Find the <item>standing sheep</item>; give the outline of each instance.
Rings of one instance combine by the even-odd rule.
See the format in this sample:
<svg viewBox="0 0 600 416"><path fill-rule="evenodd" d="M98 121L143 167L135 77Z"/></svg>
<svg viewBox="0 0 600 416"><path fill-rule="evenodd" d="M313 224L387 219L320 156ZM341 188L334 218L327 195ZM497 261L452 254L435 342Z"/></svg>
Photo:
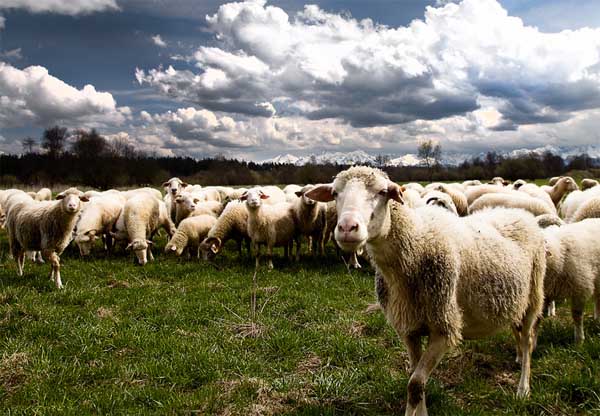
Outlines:
<svg viewBox="0 0 600 416"><path fill-rule="evenodd" d="M107 251L112 250L112 237L110 233L120 214L124 206L124 198L109 196L93 197L82 212L76 226L74 240L79 249L82 256L89 255L96 239L101 238L105 241Z"/></svg>
<svg viewBox="0 0 600 416"><path fill-rule="evenodd" d="M599 185L599 183L598 181L593 179L586 178L581 181L581 189L584 191L588 189L592 188Z"/></svg>
<svg viewBox="0 0 600 416"><path fill-rule="evenodd" d="M600 219L587 219L580 222L559 226L551 226L543 230L545 238L547 254L547 266L544 284L545 302L548 306L552 301L566 298L570 299L572 315L575 326L575 342L580 343L584 340L583 315L586 302L595 294L595 306L594 317L600 320L600 246L597 242L600 231Z"/></svg>
<svg viewBox="0 0 600 416"><path fill-rule="evenodd" d="M546 192L547 192L555 206L557 206L564 196L570 192L574 191L579 189L579 188L574 179L570 177L566 176L561 178L552 186L542 186L541 189Z"/></svg>
<svg viewBox="0 0 600 416"><path fill-rule="evenodd" d="M175 224L177 225L186 218L201 215L211 215L215 217L219 216L223 210L223 206L221 202L209 200L202 200L195 194L190 194L184 193L177 196L176 199Z"/></svg>
<svg viewBox="0 0 600 416"><path fill-rule="evenodd" d="M7 226L9 238L10 251L17 263L19 277L23 275L23 268L25 251L41 251L43 256L51 262L51 276L58 289L63 288L60 273L60 256L71 240L72 234L82 202L87 202L87 198L77 188L71 188L57 195L57 201L29 202L21 202L12 208L7 218Z"/></svg>
<svg viewBox="0 0 600 416"><path fill-rule="evenodd" d="M221 251L224 245L229 239L233 239L237 242L238 250L238 256L242 256L242 241L246 241L246 247L249 253L249 243L250 239L247 231L248 215L246 204L238 200L234 200L227 205L217 220L215 224L208 233L206 238L200 245L204 260L210 260Z"/></svg>
<svg viewBox="0 0 600 416"><path fill-rule="evenodd" d="M272 257L273 253L273 248L277 246L283 246L287 255L291 242L296 241L296 251L299 247L299 237L295 223L291 204L284 202L274 205L264 204L262 201L271 197L258 188L252 188L240 198L245 201L248 212L248 233L252 241L254 253L256 258L256 267L259 267L260 255L260 245L265 244L267 253L267 265L269 270L273 269Z"/></svg>
<svg viewBox="0 0 600 416"><path fill-rule="evenodd" d="M164 201L166 205L168 214L172 221L175 221L175 215L176 205L175 200L176 196L180 194L184 188L189 185L180 179L175 176L167 181L162 184L163 188L165 191Z"/></svg>
<svg viewBox="0 0 600 416"><path fill-rule="evenodd" d="M321 185L307 194L310 198L325 202L336 199L338 218L335 236L340 245L350 250L365 245L372 262L386 286L387 299L380 301L387 319L403 338L408 349L412 373L408 383L407 415L426 415L425 385L431 373L448 350L458 344L462 338L479 338L491 335L506 327L512 327L521 355L521 375L517 395L522 398L529 394L532 328L541 312L543 304L543 282L546 265L543 235L533 216L521 210L497 209L458 219L447 211L432 207L426 207L415 210L403 206L401 189L380 170L366 167L354 167L338 174L332 185ZM427 348L422 352L421 340L424 335L429 337Z"/></svg>
<svg viewBox="0 0 600 416"><path fill-rule="evenodd" d="M307 197L304 194L314 188L314 185L306 185L299 190L295 192L296 200L292 205L293 214L297 229L300 234L307 237L311 240L311 249L313 256L324 254L324 248L323 239L326 226L326 208L325 204L317 202ZM296 260L299 261L300 257L300 244L296 251Z"/></svg>

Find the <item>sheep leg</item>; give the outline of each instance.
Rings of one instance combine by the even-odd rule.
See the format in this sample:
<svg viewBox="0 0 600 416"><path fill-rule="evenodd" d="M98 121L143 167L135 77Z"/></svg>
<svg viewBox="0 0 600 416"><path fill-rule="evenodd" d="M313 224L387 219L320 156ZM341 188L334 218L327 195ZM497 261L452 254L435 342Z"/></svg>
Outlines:
<svg viewBox="0 0 600 416"><path fill-rule="evenodd" d="M147 248L147 253L149 261L154 261L154 257L151 251L150 247Z"/></svg>
<svg viewBox="0 0 600 416"><path fill-rule="evenodd" d="M260 262L260 245L258 244L253 244L253 250L255 253L255 268L258 269Z"/></svg>
<svg viewBox="0 0 600 416"><path fill-rule="evenodd" d="M300 238L296 240L296 249L295 258L296 262L298 262L300 261L301 249L301 238Z"/></svg>
<svg viewBox="0 0 600 416"><path fill-rule="evenodd" d="M410 373L416 371L417 366L421 358L422 354L421 336L416 334L411 334L404 335L403 339L408 351L409 359Z"/></svg>
<svg viewBox="0 0 600 416"><path fill-rule="evenodd" d="M57 253L53 251L45 251L44 254L49 260L51 264L51 279L53 279L56 285L57 289L61 289L63 287L60 274L60 259Z"/></svg>
<svg viewBox="0 0 600 416"><path fill-rule="evenodd" d="M522 323L522 327L520 335L521 361L521 376L517 392L517 397L521 398L528 397L530 390L530 372L531 364L532 344L533 346L532 339L534 334L535 326L537 319L536 312L530 308L523 319Z"/></svg>
<svg viewBox="0 0 600 416"><path fill-rule="evenodd" d="M511 326L511 327L516 343L516 355L515 362L519 365L522 361L521 340L521 333L520 329L516 326Z"/></svg>
<svg viewBox="0 0 600 416"><path fill-rule="evenodd" d="M431 373L439 363L444 355L450 348L447 337L437 334L431 334L429 337L428 346L420 358L415 370L410 377L408 385L408 393L407 406L405 416L426 416L427 412L425 394L425 386Z"/></svg>
<svg viewBox="0 0 600 416"><path fill-rule="evenodd" d="M25 260L25 252L21 250L21 251L13 255L17 262L17 272L18 276L23 276L23 271Z"/></svg>
<svg viewBox="0 0 600 416"><path fill-rule="evenodd" d="M41 251L38 251L34 252L35 263L38 264L44 264L45 262L42 255Z"/></svg>
<svg viewBox="0 0 600 416"><path fill-rule="evenodd" d="M571 311L574 324L575 338L575 343L579 344L583 342L585 338L584 334L583 321L583 311L585 305L578 301L574 299L572 301L572 307Z"/></svg>
<svg viewBox="0 0 600 416"><path fill-rule="evenodd" d="M545 309L546 311L546 316L550 317L556 315L556 312L555 301L551 301Z"/></svg>
<svg viewBox="0 0 600 416"><path fill-rule="evenodd" d="M267 245L267 250L268 264L268 268L269 270L273 270L274 268L272 260L273 254L273 248L271 245Z"/></svg>

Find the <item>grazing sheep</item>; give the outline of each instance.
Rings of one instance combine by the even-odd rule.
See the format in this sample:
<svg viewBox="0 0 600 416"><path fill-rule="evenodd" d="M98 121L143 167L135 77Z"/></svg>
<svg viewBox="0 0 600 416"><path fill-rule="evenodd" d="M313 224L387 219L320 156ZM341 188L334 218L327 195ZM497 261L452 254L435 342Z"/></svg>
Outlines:
<svg viewBox="0 0 600 416"><path fill-rule="evenodd" d="M218 218L215 224L208 233L206 238L200 245L204 260L208 260L213 258L221 251L225 244L229 239L233 239L237 242L238 250L238 255L242 256L242 243L245 239L247 243L246 247L249 253L249 243L250 239L247 231L248 215L246 204L238 200L234 200L229 203Z"/></svg>
<svg viewBox="0 0 600 416"><path fill-rule="evenodd" d="M200 258L200 244L204 239L217 220L213 215L199 215L192 217L186 218L179 224L175 233L164 248L166 253L172 252L179 256L187 249L189 255Z"/></svg>
<svg viewBox="0 0 600 416"><path fill-rule="evenodd" d="M93 197L82 212L75 228L75 235L74 240L79 249L82 256L89 255L96 239L101 238L105 241L107 251L112 250L112 237L110 232L118 219L125 203L122 198L116 198L112 196Z"/></svg>
<svg viewBox="0 0 600 416"><path fill-rule="evenodd" d="M474 213L489 208L501 207L508 208L519 208L530 212L535 216L546 214L556 215L556 211L550 208L547 203L535 198L531 197L526 194L518 194L517 191L509 194L503 193L491 193L483 195L474 201L469 207L469 213Z"/></svg>
<svg viewBox="0 0 600 416"><path fill-rule="evenodd" d="M596 196L588 199L580 205L571 218L569 222L575 223L581 221L585 219L596 218L600 218L600 196Z"/></svg>
<svg viewBox="0 0 600 416"><path fill-rule="evenodd" d="M502 186L493 185L487 184L482 185L476 185L468 187L465 193L467 198L467 202L469 206L477 199L483 195L490 193L509 193L514 192L509 189Z"/></svg>
<svg viewBox="0 0 600 416"><path fill-rule="evenodd" d="M262 201L271 197L261 189L257 188L253 188L246 192L241 199L245 201L248 212L248 233L252 241L253 249L256 259L256 267L259 267L260 257L260 244L266 245L267 257L267 265L269 270L273 269L272 257L273 251L273 247L279 246L283 246L287 257L289 244L296 240L296 251L299 247L299 237L295 223L291 204L284 202L274 205L266 205Z"/></svg>
<svg viewBox="0 0 600 416"><path fill-rule="evenodd" d="M190 194L184 193L177 196L175 200L176 201L175 224L178 225L183 219L194 216L203 215L203 214L210 215L217 217L220 215L223 210L222 202L202 200L195 194Z"/></svg>
<svg viewBox="0 0 600 416"><path fill-rule="evenodd" d="M452 200L454 209L460 217L468 215L468 207L467 198L465 194L454 186L441 183L431 189L447 194Z"/></svg>
<svg viewBox="0 0 600 416"><path fill-rule="evenodd" d="M165 204L150 194L144 192L136 195L127 200L115 226L117 231L111 234L118 240L127 239L129 243L125 249L131 249L135 252L138 264L145 265L148 260L154 259L150 249L152 243L151 239L161 226L166 229L170 237L175 233L175 227L168 216Z"/></svg>
<svg viewBox="0 0 600 416"><path fill-rule="evenodd" d="M581 189L584 191L588 189L592 188L599 185L599 183L598 181L593 179L586 178L581 181Z"/></svg>
<svg viewBox="0 0 600 416"><path fill-rule="evenodd" d="M545 302L547 306L552 301L567 298L571 301L572 316L575 326L575 342L580 343L584 340L583 319L583 312L587 301L595 294L595 318L600 320L600 246L597 242L600 231L600 219L587 219L580 222L564 225L560 227L552 226L543 230L547 255L547 266L544 284Z"/></svg>
<svg viewBox="0 0 600 416"><path fill-rule="evenodd" d="M578 190L579 188L574 179L570 177L566 176L561 178L552 186L542 186L541 189L547 193L556 207L559 203L565 195L572 191Z"/></svg>
<svg viewBox="0 0 600 416"><path fill-rule="evenodd" d="M600 197L600 187L593 187L583 191L574 191L569 194L562 202L559 209L561 217L567 222L572 222L572 217L573 219L575 213L583 203L592 198Z"/></svg>
<svg viewBox="0 0 600 416"><path fill-rule="evenodd" d="M450 195L440 191L433 190L428 192L423 196L423 200L425 201L425 205L437 206L447 210L452 213L458 216L457 209Z"/></svg>
<svg viewBox="0 0 600 416"><path fill-rule="evenodd" d="M404 340L408 350L412 373L408 383L407 415L427 415L424 392L426 381L445 353L463 338L479 338L493 334L506 327L512 327L520 349L521 375L517 395L523 397L529 394L532 328L541 312L543 304L543 282L546 265L543 234L532 215L522 210L496 209L461 218L434 207L425 207L414 210L403 206L401 189L380 170L366 167L354 167L338 174L332 184L318 186L307 194L310 198L325 202L336 199L339 220L334 235L339 244L349 250L365 245L372 263L383 278L388 298L380 303L388 320ZM422 352L421 339L424 335L429 337L427 348Z"/></svg>
<svg viewBox="0 0 600 416"><path fill-rule="evenodd" d="M542 228L547 228L551 226L560 226L564 225L564 221L554 214L541 214L543 215L536 216L536 218L537 222L541 229Z"/></svg>
<svg viewBox="0 0 600 416"><path fill-rule="evenodd" d="M306 185L299 190L295 192L296 200L292 205L293 215L297 230L300 235L308 237L311 241L311 249L313 256L324 254L324 244L323 242L326 225L326 212L327 208L325 204L317 202L305 196L305 193L314 188L314 185ZM300 243L296 251L296 260L300 260Z"/></svg>
<svg viewBox="0 0 600 416"><path fill-rule="evenodd" d="M10 251L17 263L18 275L22 277L25 251L41 251L43 256L51 262L51 276L58 289L63 288L60 273L60 256L71 240L72 233L80 210L82 201L87 202L87 198L77 188L70 188L56 196L58 201L23 201L14 205L7 215L7 227L9 238Z"/></svg>
<svg viewBox="0 0 600 416"><path fill-rule="evenodd" d="M535 184L528 183L520 186L517 192L522 192L547 204L551 209L553 213L556 213L556 207L550 195Z"/></svg>

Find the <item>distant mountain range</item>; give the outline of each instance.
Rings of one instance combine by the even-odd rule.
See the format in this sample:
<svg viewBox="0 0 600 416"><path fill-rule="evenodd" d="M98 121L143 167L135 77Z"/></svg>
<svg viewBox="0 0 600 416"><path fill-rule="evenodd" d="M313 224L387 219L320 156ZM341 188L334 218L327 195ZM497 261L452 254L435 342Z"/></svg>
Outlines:
<svg viewBox="0 0 600 416"><path fill-rule="evenodd" d="M273 158L265 160L259 163L289 164L301 166L311 163L318 164L357 165L369 164L372 165L380 165L381 159L381 155L373 155L361 150L349 152L324 152L320 154L313 154L306 156L295 156L291 154L287 154L279 155ZM508 152L497 152L506 157L513 158L526 155L532 153L541 154L548 152L558 155L567 160L581 154L586 154L594 159L600 159L600 145L596 145L565 147L559 147L547 145L542 147L531 149L518 149ZM423 165L423 160L415 154L408 153L397 157L386 155L385 166L407 167ZM484 157L485 153L476 154L443 152L441 164L448 166L456 166L465 161L478 156Z"/></svg>

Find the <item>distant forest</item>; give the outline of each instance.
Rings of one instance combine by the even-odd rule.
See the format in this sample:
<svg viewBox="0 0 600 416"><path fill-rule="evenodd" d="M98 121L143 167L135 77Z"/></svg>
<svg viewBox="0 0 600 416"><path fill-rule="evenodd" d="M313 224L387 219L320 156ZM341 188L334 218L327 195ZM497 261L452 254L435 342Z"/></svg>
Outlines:
<svg viewBox="0 0 600 416"><path fill-rule="evenodd" d="M108 141L95 130L76 130L69 133L65 127L56 126L45 130L39 142L29 137L22 141L23 155L0 155L0 187L5 188L16 185L49 186L56 184L69 184L103 189L145 185L157 186L170 177L177 176L191 183L206 185L243 185L329 182L335 174L349 166L328 164L324 165L309 164L302 166L257 163L221 158L207 158L199 160L187 157L159 157L140 152L125 141L114 140ZM399 182L440 180L445 181L461 181L467 179L490 179L497 176L512 180L545 178L570 172L579 177L600 177L598 161L584 154L566 160L552 153L538 154L533 153L515 158L505 158L494 152L489 152L483 158L477 157L452 167L439 165L442 149L438 147L433 154L433 163L417 167L401 167L379 166L388 173L392 180ZM378 157L382 162L388 158Z"/></svg>

